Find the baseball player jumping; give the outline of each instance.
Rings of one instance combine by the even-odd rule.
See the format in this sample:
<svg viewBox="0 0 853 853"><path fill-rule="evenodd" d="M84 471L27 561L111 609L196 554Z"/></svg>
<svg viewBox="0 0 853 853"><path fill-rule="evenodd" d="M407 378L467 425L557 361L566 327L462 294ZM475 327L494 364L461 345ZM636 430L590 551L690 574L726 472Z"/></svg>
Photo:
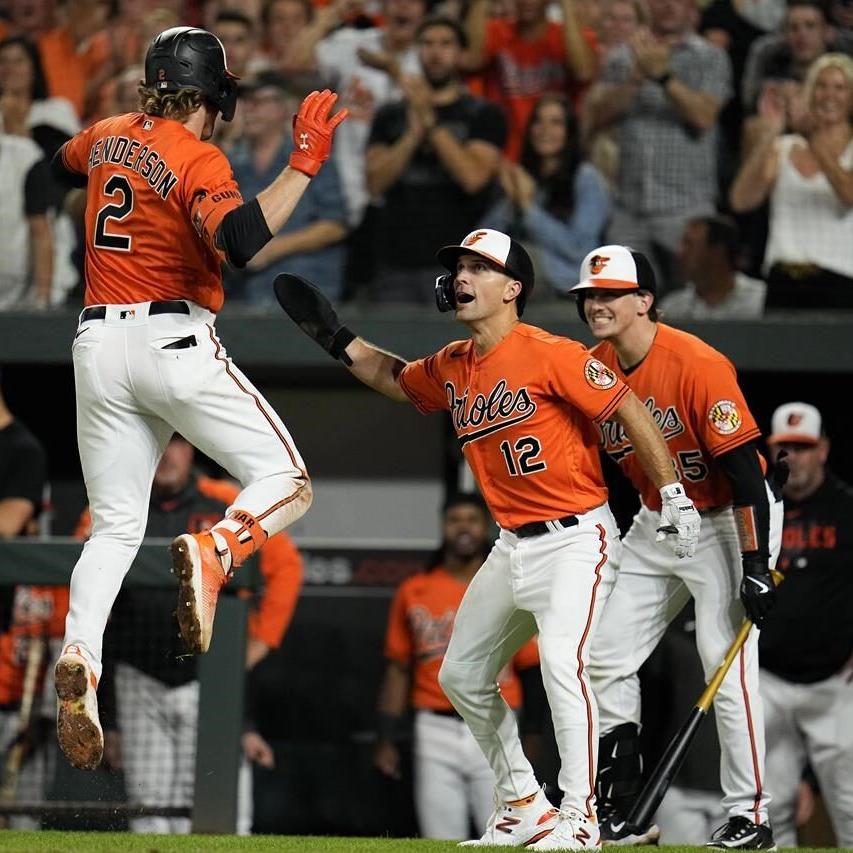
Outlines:
<svg viewBox="0 0 853 853"><path fill-rule="evenodd" d="M604 449L622 468L639 492L642 504L623 543L617 579L592 644L590 673L600 712L601 739L597 791L602 840L606 844L642 844L658 839L654 825L633 833L624 818L640 789L642 765L639 748L640 688L637 673L670 622L692 595L695 602L697 643L706 678L710 678L738 633L745 614L759 627L776 599L771 573L781 545L782 507L765 480L766 464L755 446L760 434L737 382L735 368L725 357L694 336L657 322L654 274L646 256L621 245L598 247L585 258L575 288L579 312L599 341L592 354L635 392L661 429L676 463L678 478L704 518L694 560L678 561L648 535L662 524L662 508L655 481L649 478L623 425L609 416L598 423ZM764 721L758 686L757 631L753 631L713 702L722 751L721 782L728 819L707 845L725 848L774 849L767 813L768 794L764 787Z"/></svg>
<svg viewBox="0 0 853 853"><path fill-rule="evenodd" d="M346 112L330 115L337 96L327 91L307 95L294 121L295 150L286 169L252 201L244 203L225 156L209 143L218 116L229 122L235 113L237 89L218 38L204 30L179 26L157 35L147 51L139 111L100 121L69 140L54 157L54 172L67 184L86 187L86 302L73 343L79 451L92 515L92 533L73 572L64 650L56 666L59 744L73 765L91 770L102 760L103 739L97 711L96 686L100 676L103 632L111 607L143 537L153 473L165 446L176 430L230 472L244 487L232 505L210 532L179 536L172 545L173 566L180 583L177 617L188 650L198 653L209 647L218 594L230 573L267 539L301 516L311 504L311 486L303 461L279 416L228 357L213 325L223 302L220 261L243 267L280 229L329 154L333 134Z"/></svg>
<svg viewBox="0 0 853 853"><path fill-rule="evenodd" d="M280 303L301 328L364 383L396 401L413 403L421 412L449 411L464 453L501 532L488 557L471 582L460 605L439 676L440 685L470 729L491 766L496 778L496 807L483 836L467 846L527 846L535 850L593 849L599 845L594 786L597 742L597 711L587 672L589 648L619 545L618 531L607 503L594 425L613 418L624 428L662 502L661 531L651 531L652 540L672 535L677 555L690 556L698 539L699 516L675 477L663 437L646 408L612 371L580 345L519 321L534 283L533 266L526 249L502 233L481 228L438 253L439 262L449 271L435 282L439 309L452 310L471 333L470 339L453 342L434 355L409 363L362 340L340 323L327 299L314 287L296 276L280 275L275 287ZM499 671L538 628L543 681L551 708L561 762L559 785L564 794L560 810L552 808L521 748L515 717L495 686Z"/></svg>

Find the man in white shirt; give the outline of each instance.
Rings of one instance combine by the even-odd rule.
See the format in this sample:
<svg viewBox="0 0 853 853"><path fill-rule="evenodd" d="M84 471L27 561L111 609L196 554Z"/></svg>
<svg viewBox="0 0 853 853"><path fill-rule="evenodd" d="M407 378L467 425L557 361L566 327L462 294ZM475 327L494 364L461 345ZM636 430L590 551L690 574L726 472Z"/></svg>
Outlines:
<svg viewBox="0 0 853 853"><path fill-rule="evenodd" d="M687 283L684 287L669 294L662 300L661 311L667 320L678 320L757 319L763 315L767 284L737 271L735 264L738 247L738 232L734 221L725 216L711 215L691 219L685 227L678 252L678 260Z"/></svg>

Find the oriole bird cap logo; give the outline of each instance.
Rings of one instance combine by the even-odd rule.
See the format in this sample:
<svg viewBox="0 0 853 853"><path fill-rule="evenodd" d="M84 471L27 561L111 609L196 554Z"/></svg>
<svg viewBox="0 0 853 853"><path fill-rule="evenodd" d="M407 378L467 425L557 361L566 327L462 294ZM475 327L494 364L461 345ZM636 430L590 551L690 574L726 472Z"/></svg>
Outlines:
<svg viewBox="0 0 853 853"><path fill-rule="evenodd" d="M474 245L488 235L488 231L484 230L479 230L471 233L462 241L462 246L468 247Z"/></svg>
<svg viewBox="0 0 853 853"><path fill-rule="evenodd" d="M602 255L595 255L590 259L589 266L591 275L598 275L603 271L610 259L609 257Z"/></svg>

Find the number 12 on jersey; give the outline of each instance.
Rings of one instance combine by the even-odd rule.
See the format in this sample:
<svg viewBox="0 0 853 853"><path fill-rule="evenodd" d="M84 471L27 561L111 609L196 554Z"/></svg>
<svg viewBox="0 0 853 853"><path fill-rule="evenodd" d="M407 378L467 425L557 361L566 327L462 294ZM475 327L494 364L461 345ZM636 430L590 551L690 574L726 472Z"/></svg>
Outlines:
<svg viewBox="0 0 853 853"><path fill-rule="evenodd" d="M535 436L525 436L515 441L512 446L507 439L500 444L500 450L511 476L526 476L547 469L546 461L537 459L541 451L541 444Z"/></svg>

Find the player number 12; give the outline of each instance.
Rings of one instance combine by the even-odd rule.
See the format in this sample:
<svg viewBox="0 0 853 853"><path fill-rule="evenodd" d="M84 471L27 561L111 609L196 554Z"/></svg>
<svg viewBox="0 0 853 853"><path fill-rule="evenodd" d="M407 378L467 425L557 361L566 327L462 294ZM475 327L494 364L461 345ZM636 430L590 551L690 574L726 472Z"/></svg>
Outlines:
<svg viewBox="0 0 853 853"><path fill-rule="evenodd" d="M500 449L511 476L525 476L547 469L546 461L535 459L541 451L541 445L538 439L532 436L526 436L519 439L511 446L507 439L500 444Z"/></svg>

